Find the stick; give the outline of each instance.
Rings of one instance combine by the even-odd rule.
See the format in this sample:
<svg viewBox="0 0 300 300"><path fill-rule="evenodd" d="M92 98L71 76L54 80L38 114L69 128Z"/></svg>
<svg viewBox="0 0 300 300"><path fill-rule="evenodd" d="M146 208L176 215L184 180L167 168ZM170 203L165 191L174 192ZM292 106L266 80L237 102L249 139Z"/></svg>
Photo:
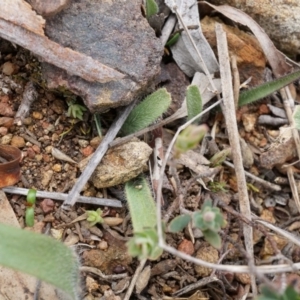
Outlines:
<svg viewBox="0 0 300 300"><path fill-rule="evenodd" d="M78 202L83 203L96 205L100 206L121 207L122 207L122 204L120 200L114 199L99 198L91 197L79 196L78 201ZM64 201L67 199L68 195L63 193L53 192L41 191L37 191L36 196L38 198L49 198L55 200ZM22 188L16 187L10 186L12 187L8 187L2 188L3 191L7 193L22 195L26 196L28 193L29 189Z"/></svg>
<svg viewBox="0 0 300 300"><path fill-rule="evenodd" d="M134 101L126 107L120 116L116 118L116 119L109 129L107 133L90 160L89 161L86 167L78 179L76 183L70 192L67 198L63 204L63 209L69 209L69 207L74 205L79 197L80 193L87 182L89 180L95 169L98 165L108 149L110 144L116 136L119 131L130 113L134 106L136 101Z"/></svg>
<svg viewBox="0 0 300 300"><path fill-rule="evenodd" d="M239 139L239 135L236 118L235 107L232 85L232 79L229 58L226 34L220 24L216 24L216 30L217 46L218 50L220 67L221 78L223 99L223 103L220 104L225 118L225 122L232 151L233 160L237 179L238 192L239 196L239 201L241 213L251 220L250 202L247 190L247 186L243 164ZM243 228L245 239L245 246L249 256L249 268L254 271L253 240L253 231L251 226L244 224ZM251 285L254 296L257 296L257 290L254 273L251 272Z"/></svg>

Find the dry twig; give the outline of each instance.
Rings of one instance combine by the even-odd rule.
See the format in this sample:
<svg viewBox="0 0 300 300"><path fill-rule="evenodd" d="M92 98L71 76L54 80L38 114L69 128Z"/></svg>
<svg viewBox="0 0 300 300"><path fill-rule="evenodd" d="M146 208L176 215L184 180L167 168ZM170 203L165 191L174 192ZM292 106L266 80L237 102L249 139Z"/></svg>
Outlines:
<svg viewBox="0 0 300 300"><path fill-rule="evenodd" d="M216 24L216 31L217 45L219 58L221 78L222 85L223 103L221 103L222 110L225 117L225 121L231 148L235 168L239 198L240 209L243 215L245 215L251 221L251 214L249 196L248 197L247 186L243 165L243 161L241 151L235 111L235 106L232 87L232 81L229 58L226 34L223 30L221 24ZM244 224L245 246L249 256L249 268L254 271L253 240L253 232L251 226ZM257 291L254 274L253 272L251 275L251 285L253 294L256 295Z"/></svg>
<svg viewBox="0 0 300 300"><path fill-rule="evenodd" d="M86 167L70 192L67 199L64 203L63 206L64 209L69 209L69 207L74 205L79 197L80 197L80 193L83 188L91 176L105 154L109 147L109 145L116 136L119 131L124 123L129 114L135 105L136 101L134 101L125 108L120 116L116 118L114 122L111 126L104 138L89 161Z"/></svg>

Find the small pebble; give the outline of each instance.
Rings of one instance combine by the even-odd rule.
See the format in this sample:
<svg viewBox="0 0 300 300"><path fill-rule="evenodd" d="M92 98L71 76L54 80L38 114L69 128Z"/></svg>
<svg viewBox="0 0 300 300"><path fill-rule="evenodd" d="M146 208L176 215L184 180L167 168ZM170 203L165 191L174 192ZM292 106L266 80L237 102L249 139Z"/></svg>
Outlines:
<svg viewBox="0 0 300 300"><path fill-rule="evenodd" d="M30 117L28 117L23 120L23 124L27 126L32 124L32 118Z"/></svg>
<svg viewBox="0 0 300 300"><path fill-rule="evenodd" d="M78 143L81 148L84 148L88 146L89 145L89 141L87 140L80 139L79 138Z"/></svg>
<svg viewBox="0 0 300 300"><path fill-rule="evenodd" d="M41 112L35 111L32 113L33 118L39 120L43 119L43 114Z"/></svg>
<svg viewBox="0 0 300 300"><path fill-rule="evenodd" d="M84 148L80 150L80 151L84 157L87 157L91 155L94 151L93 147L89 146L88 146Z"/></svg>
<svg viewBox="0 0 300 300"><path fill-rule="evenodd" d="M6 75L10 76L14 74L18 71L19 67L11 62L7 61L9 62L5 62L2 66L2 72Z"/></svg>
<svg viewBox="0 0 300 300"><path fill-rule="evenodd" d="M54 164L52 167L52 169L53 171L58 173L61 172L62 168L61 164Z"/></svg>
<svg viewBox="0 0 300 300"><path fill-rule="evenodd" d="M100 250L106 250L108 247L108 243L104 240L103 240L99 242L98 247Z"/></svg>
<svg viewBox="0 0 300 300"><path fill-rule="evenodd" d="M19 148L23 148L25 145L25 141L23 137L17 136L13 136L10 143L12 147L13 146Z"/></svg>

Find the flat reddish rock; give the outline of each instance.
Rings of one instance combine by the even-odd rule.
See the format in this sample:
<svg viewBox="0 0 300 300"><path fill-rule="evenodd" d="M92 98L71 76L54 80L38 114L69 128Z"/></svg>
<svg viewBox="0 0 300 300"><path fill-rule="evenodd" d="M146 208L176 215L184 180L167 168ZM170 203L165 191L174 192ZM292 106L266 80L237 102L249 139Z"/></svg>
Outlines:
<svg viewBox="0 0 300 300"><path fill-rule="evenodd" d="M103 83L94 83L88 82L76 76L70 76L64 71L49 64L43 63L43 73L47 80L49 87L54 88L61 86L65 86L76 94L82 96L85 103L92 112L99 111L104 111L108 108L122 106L127 104L137 97L142 97L153 89L155 78L159 72L163 47L145 18L141 15L141 2L136 0L120 1L116 0L108 1L95 1L73 0L68 8L47 20L45 31L49 38L63 46L88 55L102 63L126 75L125 79Z"/></svg>

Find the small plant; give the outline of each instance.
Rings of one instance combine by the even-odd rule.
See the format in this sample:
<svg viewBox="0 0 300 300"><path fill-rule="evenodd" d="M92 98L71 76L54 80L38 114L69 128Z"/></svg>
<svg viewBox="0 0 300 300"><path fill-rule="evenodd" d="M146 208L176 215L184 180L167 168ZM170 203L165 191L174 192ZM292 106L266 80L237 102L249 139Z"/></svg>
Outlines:
<svg viewBox="0 0 300 300"><path fill-rule="evenodd" d="M36 200L36 190L34 189L30 189L27 194L27 196L26 201L27 199L26 205L25 218L25 222L26 226L31 227L35 226L34 225L34 211Z"/></svg>
<svg viewBox="0 0 300 300"><path fill-rule="evenodd" d="M127 244L129 253L132 257L137 257L141 260L146 259L156 260L162 253L162 249L158 245L158 237L156 229L156 210L155 203L148 184L144 177L140 177L130 181L125 184L125 194L127 199L133 227L134 235Z"/></svg>
<svg viewBox="0 0 300 300"><path fill-rule="evenodd" d="M200 92L198 86L194 85L189 85L186 91L186 100L187 108L188 120L192 119L193 118L197 115L202 112L203 107L202 104L202 100ZM199 123L200 119L200 118L196 120L195 119L194 124L195 124Z"/></svg>
<svg viewBox="0 0 300 300"><path fill-rule="evenodd" d="M198 126L194 125L190 125L181 132L176 140L174 147L175 151L174 157L180 157L178 156L182 153L188 152L186 151L193 149L198 146L199 143L207 132L208 128L206 125L200 125Z"/></svg>
<svg viewBox="0 0 300 300"><path fill-rule="evenodd" d="M218 233L221 229L226 226L226 222L222 214L218 208L212 206L211 200L207 200L203 205L200 211L196 211L191 215L181 215L177 217L172 220L169 226L169 231L174 232L178 232L184 229L188 224L191 220L193 222L193 226L201 230L206 241L210 243L214 248L220 249L221 245L221 239Z"/></svg>
<svg viewBox="0 0 300 300"><path fill-rule="evenodd" d="M214 181L210 181L208 184L208 188L213 192L215 193L220 192L227 192L226 186L226 182L220 182Z"/></svg>
<svg viewBox="0 0 300 300"><path fill-rule="evenodd" d="M104 221L102 217L103 211L99 208L95 211L86 211L87 217L87 219L86 219L90 224L91 228L92 227L97 224L97 223L102 224Z"/></svg>
<svg viewBox="0 0 300 300"><path fill-rule="evenodd" d="M75 253L65 245L47 236L20 229L2 224L0 224L0 235L1 239L0 248L0 265L19 271L23 272L36 277L49 283L60 289L66 293L74 300L79 300L78 292L79 276L79 260ZM71 298L63 298L67 299Z"/></svg>
<svg viewBox="0 0 300 300"><path fill-rule="evenodd" d="M74 100L70 100L69 102L68 100L68 107L67 116L76 119L83 120L83 113L88 110L87 109L87 108L82 105L75 103Z"/></svg>
<svg viewBox="0 0 300 300"><path fill-rule="evenodd" d="M263 286L261 290L261 295L260 295L255 299L258 300L300 300L300 296L295 290L292 286L288 286L282 294L281 292L281 294L273 290L266 286Z"/></svg>
<svg viewBox="0 0 300 300"><path fill-rule="evenodd" d="M142 129L146 127L152 123L164 113L168 108L171 102L171 96L164 87L156 91L147 97L139 104L132 110L125 122L120 131L122 135L127 135L133 133Z"/></svg>

